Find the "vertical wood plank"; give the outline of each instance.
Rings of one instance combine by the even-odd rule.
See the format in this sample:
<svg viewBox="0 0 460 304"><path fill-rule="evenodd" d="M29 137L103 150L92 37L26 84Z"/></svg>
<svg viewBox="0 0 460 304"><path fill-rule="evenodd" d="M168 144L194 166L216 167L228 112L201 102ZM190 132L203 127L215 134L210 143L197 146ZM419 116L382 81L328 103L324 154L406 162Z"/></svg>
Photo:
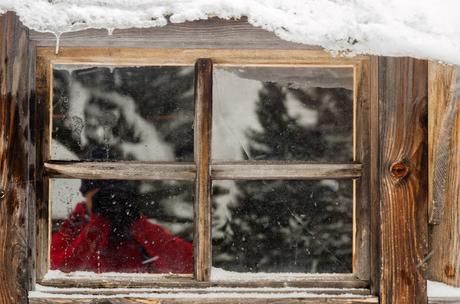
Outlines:
<svg viewBox="0 0 460 304"><path fill-rule="evenodd" d="M354 129L356 145L354 161L361 163L363 168L361 178L355 180L354 233L353 268L354 274L360 279L369 281L371 272L370 262L370 216L371 212L370 195L370 176L371 154L370 143L371 121L370 110L371 104L376 100L372 100L370 94L370 66L371 62L368 60L363 60L361 64L355 66L355 81L354 93L356 101L355 105L355 124Z"/></svg>
<svg viewBox="0 0 460 304"><path fill-rule="evenodd" d="M380 177L381 251L381 274L380 289L381 303L385 304L408 303L420 304L427 303L426 282L424 276L427 241L427 132L426 124L427 100L427 62L408 58L395 58L381 57L379 61L379 104L380 136L379 171Z"/></svg>
<svg viewBox="0 0 460 304"><path fill-rule="evenodd" d="M430 221L434 224L430 232L430 246L429 275L430 279L442 282L460 287L460 172L460 113L457 109L460 105L460 68L429 62L429 171L430 175L429 184Z"/></svg>
<svg viewBox="0 0 460 304"><path fill-rule="evenodd" d="M28 84L29 66L29 41L27 29L20 24L19 18L12 13L6 13L0 17L0 188L5 189L5 196L0 201L0 303L27 303L27 293L29 280L28 265L29 250L27 241L28 229L28 217L27 202L29 181L28 172L28 153L29 127L28 122L30 93Z"/></svg>
<svg viewBox="0 0 460 304"><path fill-rule="evenodd" d="M195 232L194 237L195 275L195 279L199 281L205 281L209 280L211 268L211 210L210 193L211 189L210 172L210 160L212 113L212 61L209 59L198 59L195 67L196 71L195 82L195 113L194 136L194 144L195 162L197 167L196 180L195 207Z"/></svg>
<svg viewBox="0 0 460 304"><path fill-rule="evenodd" d="M36 99L34 105L34 126L33 130L36 142L36 180L35 184L36 190L35 219L36 261L36 268L35 266L36 276L38 281L42 280L48 270L49 266L49 205L48 201L49 183L49 178L45 175L44 163L48 160L49 154L49 145L50 137L49 133L50 121L50 115L49 110L51 101L50 98L50 93L52 89L50 85L50 62L45 58L38 56L36 64L36 76L35 80L36 86Z"/></svg>
<svg viewBox="0 0 460 304"><path fill-rule="evenodd" d="M380 287L380 219L379 168L378 164L379 158L379 149L380 145L379 138L379 92L378 80L379 82L378 65L379 61L377 56L372 56L371 59L369 76L371 89L370 90L370 114L372 118L370 120L370 156L371 162L369 168L369 181L370 195L369 200L371 212L370 221L370 279L370 284L371 294L378 295Z"/></svg>

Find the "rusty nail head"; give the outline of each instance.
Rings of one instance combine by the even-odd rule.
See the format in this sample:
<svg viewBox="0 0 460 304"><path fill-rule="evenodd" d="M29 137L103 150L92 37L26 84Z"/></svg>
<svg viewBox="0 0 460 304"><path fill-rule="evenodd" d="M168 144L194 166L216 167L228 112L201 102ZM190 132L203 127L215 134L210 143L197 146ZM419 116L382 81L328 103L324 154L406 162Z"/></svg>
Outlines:
<svg viewBox="0 0 460 304"><path fill-rule="evenodd" d="M398 178L402 178L406 176L409 172L409 166L403 162L396 162L391 165L390 170L393 177Z"/></svg>

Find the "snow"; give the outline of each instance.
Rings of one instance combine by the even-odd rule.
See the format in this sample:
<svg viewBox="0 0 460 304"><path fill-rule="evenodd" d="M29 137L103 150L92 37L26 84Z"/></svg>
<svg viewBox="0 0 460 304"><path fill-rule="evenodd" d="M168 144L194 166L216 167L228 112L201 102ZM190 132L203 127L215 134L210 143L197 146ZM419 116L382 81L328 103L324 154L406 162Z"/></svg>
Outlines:
<svg viewBox="0 0 460 304"><path fill-rule="evenodd" d="M258 273L240 272L228 271L220 268L212 267L211 274L211 281L240 281L266 280L273 281L287 281L304 280L309 278L322 279L326 280L331 277L335 277L338 275L345 275L342 273L339 274L335 273L274 273L256 272Z"/></svg>
<svg viewBox="0 0 460 304"><path fill-rule="evenodd" d="M427 281L427 287L428 297L433 298L458 298L460 301L460 288L454 287L440 282L434 281Z"/></svg>
<svg viewBox="0 0 460 304"><path fill-rule="evenodd" d="M441 2L434 0L356 0L352 1L342 0L187 0L177 1L155 0L0 0L0 13L9 10L15 10L25 25L37 31L54 33L58 37L61 33L92 28L100 28L107 29L109 35L115 29L165 26L168 22L177 23L216 17L227 19L247 16L250 24L273 32L281 38L290 41L312 45L319 45L334 53L341 52L352 54L371 54L393 56L406 56L431 59L453 64L460 64L460 19L458 15L460 8L460 2L456 0L445 0Z"/></svg>
<svg viewBox="0 0 460 304"><path fill-rule="evenodd" d="M37 284L35 290L29 292L29 298L120 298L124 297L139 298L236 298L316 298L329 297L332 292L336 297L357 298L363 298L368 296L364 295L354 294L350 293L350 289L344 290L336 288L302 288L294 287L272 288L268 287L250 288L209 287L207 288L119 288L96 288L92 289L84 288L63 288L44 286Z"/></svg>

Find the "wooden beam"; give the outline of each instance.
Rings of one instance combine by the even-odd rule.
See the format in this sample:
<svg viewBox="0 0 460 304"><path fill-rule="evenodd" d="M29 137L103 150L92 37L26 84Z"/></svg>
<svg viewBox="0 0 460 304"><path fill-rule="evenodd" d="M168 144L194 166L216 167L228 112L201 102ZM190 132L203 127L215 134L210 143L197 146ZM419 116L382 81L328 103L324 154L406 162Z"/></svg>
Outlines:
<svg viewBox="0 0 460 304"><path fill-rule="evenodd" d="M334 179L357 178L361 176L362 164L308 164L283 162L251 161L244 162L236 162L216 163L211 165L211 174L213 180L232 180L236 179L257 180L263 180L282 179L286 180L309 179L319 179L321 178Z"/></svg>
<svg viewBox="0 0 460 304"><path fill-rule="evenodd" d="M65 33L60 36L60 46L65 47L133 47L156 48L223 48L246 49L252 48L257 49L323 49L320 47L290 42L280 39L273 33L251 25L247 21L247 17L239 20L224 20L216 18L212 18L208 20L180 23L171 23L163 27L149 28L117 29L110 35L104 29L94 29ZM54 48L56 44L56 36L50 33L43 33L32 31L31 38L40 46L50 46Z"/></svg>
<svg viewBox="0 0 460 304"><path fill-rule="evenodd" d="M31 151L28 146L30 138L29 125L29 99L32 93L29 89L29 42L27 29L21 25L18 17L10 12L0 16L0 187L4 192L0 201L0 303L27 303L27 291L30 283L28 261L30 257L28 249L28 232L29 224L27 202L29 188L30 184L28 162Z"/></svg>
<svg viewBox="0 0 460 304"><path fill-rule="evenodd" d="M267 297L265 298L259 295L251 297L239 297L223 298L217 296L213 298L208 297L174 298L124 298L101 298L97 299L79 298L70 299L68 298L31 298L29 304L69 304L80 303L103 304L189 304L229 304L240 303L263 304L338 304L359 304L378 303L378 298L369 296L347 296L323 297L325 295L304 297L295 296L289 297L290 296L273 298Z"/></svg>
<svg viewBox="0 0 460 304"><path fill-rule="evenodd" d="M211 268L211 191L210 168L212 112L212 61L209 59L198 59L196 63L195 90L195 110L194 141L195 163L197 168L196 181L195 204L195 223L194 246L195 269L194 270L195 279L199 281L205 281L209 280Z"/></svg>
<svg viewBox="0 0 460 304"><path fill-rule="evenodd" d="M427 249L427 126L426 118L427 110L427 62L408 58L396 58L380 57L379 62L379 96L380 146L379 161L380 187L381 241L380 245L381 261L380 300L382 304L398 303L403 304L418 304L427 303L426 282L424 275Z"/></svg>
<svg viewBox="0 0 460 304"><path fill-rule="evenodd" d="M48 162L44 165L47 173L50 177L57 178L99 179L141 180L195 180L196 165L192 163L152 163L130 162Z"/></svg>
<svg viewBox="0 0 460 304"><path fill-rule="evenodd" d="M429 140L429 166L430 180L429 184L430 204L430 219L433 224L430 235L429 279L460 287L460 160L460 113L457 109L460 105L460 67L445 66L435 63L429 63L430 78L429 95Z"/></svg>

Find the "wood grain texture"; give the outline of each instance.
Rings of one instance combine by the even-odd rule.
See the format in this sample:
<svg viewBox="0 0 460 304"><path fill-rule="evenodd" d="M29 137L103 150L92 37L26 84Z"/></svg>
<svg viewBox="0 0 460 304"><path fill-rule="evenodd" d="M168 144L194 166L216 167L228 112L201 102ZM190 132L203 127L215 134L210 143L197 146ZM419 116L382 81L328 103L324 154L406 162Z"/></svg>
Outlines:
<svg viewBox="0 0 460 304"><path fill-rule="evenodd" d="M456 168L458 163L457 158L458 145L460 142L456 136L458 128L458 111L460 104L460 67L447 66L431 62L429 65L429 219L431 224L439 224L442 220L444 210L444 206L448 200L458 201L460 199L458 193L460 179L459 180Z"/></svg>
<svg viewBox="0 0 460 304"><path fill-rule="evenodd" d="M44 58L52 64L75 64L82 65L129 66L180 65L193 66L199 58L208 58L212 59L214 65L261 65L278 66L309 65L325 67L351 67L369 58L365 56L345 57L338 56L334 57L330 53L320 50L295 50L249 49L234 49L230 48L224 49L182 49L178 48L164 49L126 48L62 48L57 56L53 48L45 47L37 47L37 56Z"/></svg>
<svg viewBox="0 0 460 304"><path fill-rule="evenodd" d="M354 191L353 210L354 214L353 233L353 272L359 278L365 280L369 280L371 275L371 243L371 221L373 208L371 202L370 171L371 167L376 165L377 160L371 153L371 105L377 103L378 99L372 99L371 92L373 89L370 76L372 60L366 60L354 67L354 86L353 90L354 98L354 153L353 157L354 161L362 165L360 178L354 178Z"/></svg>
<svg viewBox="0 0 460 304"><path fill-rule="evenodd" d="M369 169L369 183L370 231L369 239L370 245L370 258L369 265L371 294L378 295L380 286L380 228L380 195L379 164L378 166L380 145L379 136L379 89L378 91L379 81L378 64L379 60L377 56L372 56L370 65L369 78L371 88L370 93L370 113L371 117L369 134L370 138L369 143L370 162Z"/></svg>
<svg viewBox="0 0 460 304"><path fill-rule="evenodd" d="M261 161L246 161L244 162L236 162L216 163L211 165L211 174L213 180L231 180L235 179L258 180L285 179L285 180L308 179L316 179L327 178L331 179L352 178L357 178L361 176L362 164L320 164L288 163L279 161L275 162Z"/></svg>
<svg viewBox="0 0 460 304"><path fill-rule="evenodd" d="M64 288L74 287L89 288L175 288L206 288L213 287L236 288L255 288L264 287L275 288L286 287L309 288L342 288L346 289L369 288L369 281L359 280L354 274L316 275L310 274L304 277L287 280L275 277L270 280L220 280L200 281L194 280L190 277L173 276L169 277L157 278L139 276L119 277L119 278L99 276L85 276L70 276L62 278L46 278L38 282L44 286L50 286Z"/></svg>
<svg viewBox="0 0 460 304"><path fill-rule="evenodd" d="M433 297L435 298L430 297L428 303L431 304L460 304L460 298L456 297L455 298L451 297L443 297L441 298L437 297Z"/></svg>
<svg viewBox="0 0 460 304"><path fill-rule="evenodd" d="M217 298L178 298L174 299L148 298L125 298L115 299L111 298L103 299L88 299L82 298L78 299L34 298L30 299L30 304L54 304L67 304L80 303L103 304L186 304L196 304L200 303L205 304L235 304L240 303L263 304L321 304L325 303L330 304L355 304L378 303L378 299L374 297L346 297L342 296L338 297L328 297L320 296L316 297L312 296L307 298L295 297L289 297L276 299L272 298L262 298L256 297L252 298L248 297L223 298L215 297Z"/></svg>
<svg viewBox="0 0 460 304"><path fill-rule="evenodd" d="M197 170L196 177L195 206L195 220L194 251L195 267L194 271L195 279L199 281L208 281L210 276L211 266L211 189L210 171L212 110L212 61L209 59L198 59L195 68L195 103L194 142L195 162Z"/></svg>
<svg viewBox="0 0 460 304"><path fill-rule="evenodd" d="M427 108L427 62L408 58L396 58L380 57L379 62L379 82L380 154L379 167L380 171L381 261L380 300L382 304L402 304L411 303L418 304L427 303L425 272L425 259L427 248L427 124L426 120Z"/></svg>
<svg viewBox="0 0 460 304"><path fill-rule="evenodd" d="M250 48L261 49L322 49L318 47L284 41L273 33L251 25L243 18L239 20L224 20L216 18L205 20L175 24L171 23L163 27L153 28L116 30L109 36L107 30L99 30L93 29L62 34L60 38L60 46L65 47L128 47L163 48L236 48L246 49ZM40 46L56 46L56 37L50 33L43 33L32 31L31 38Z"/></svg>
<svg viewBox="0 0 460 304"><path fill-rule="evenodd" d="M167 163L119 162L114 163L112 162L49 162L44 164L47 174L51 177L89 179L110 179L133 180L195 180L196 165L192 163Z"/></svg>
<svg viewBox="0 0 460 304"><path fill-rule="evenodd" d="M460 67L456 68L430 63L429 111L430 119L429 172L432 173L430 183L431 220L435 223L430 232L430 246L429 275L430 279L460 287L460 113L452 108L454 103L458 105L460 101ZM448 121L453 124L449 127Z"/></svg>
<svg viewBox="0 0 460 304"><path fill-rule="evenodd" d="M28 142L29 138L28 125L29 109L28 105L31 94L29 90L29 50L28 31L19 23L19 18L12 13L8 13L0 16L0 188L4 189L6 194L0 203L0 303L26 303L29 280L28 265L29 252L28 247L28 216L27 201L29 185L28 166Z"/></svg>

